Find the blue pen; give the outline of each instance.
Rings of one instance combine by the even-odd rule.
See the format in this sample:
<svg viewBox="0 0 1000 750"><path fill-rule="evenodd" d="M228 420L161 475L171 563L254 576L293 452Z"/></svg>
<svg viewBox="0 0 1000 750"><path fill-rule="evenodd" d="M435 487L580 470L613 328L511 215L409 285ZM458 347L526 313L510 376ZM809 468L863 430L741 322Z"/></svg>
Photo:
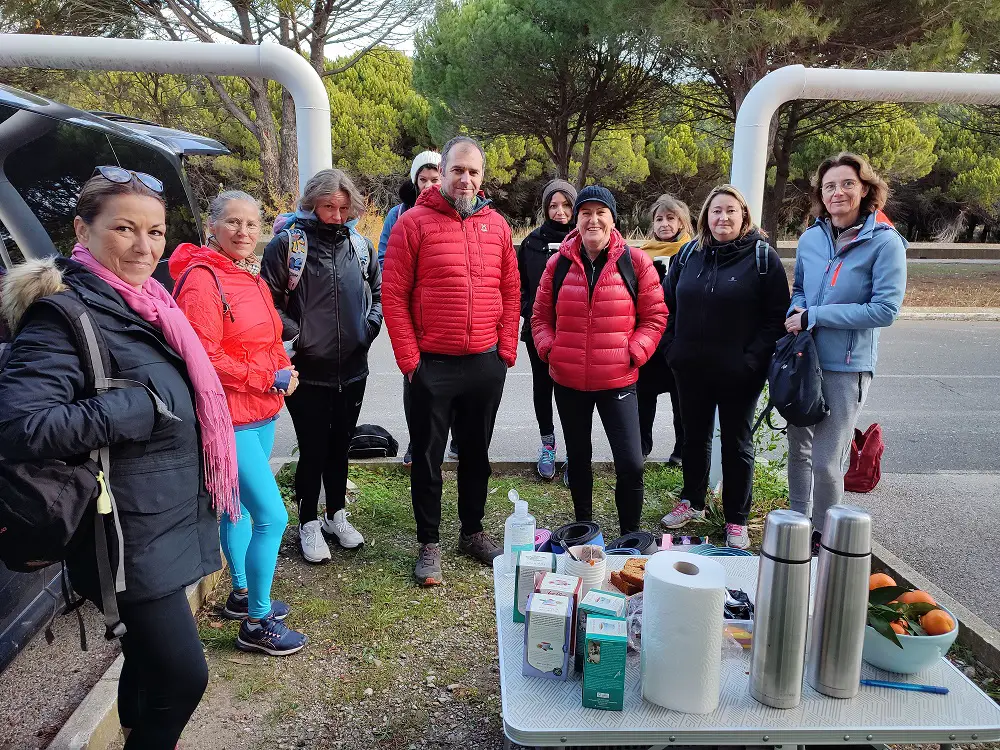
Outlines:
<svg viewBox="0 0 1000 750"><path fill-rule="evenodd" d="M861 679L859 684L867 686L888 688L921 692L945 695L949 693L949 689L945 687L897 682L869 679Z"/></svg>

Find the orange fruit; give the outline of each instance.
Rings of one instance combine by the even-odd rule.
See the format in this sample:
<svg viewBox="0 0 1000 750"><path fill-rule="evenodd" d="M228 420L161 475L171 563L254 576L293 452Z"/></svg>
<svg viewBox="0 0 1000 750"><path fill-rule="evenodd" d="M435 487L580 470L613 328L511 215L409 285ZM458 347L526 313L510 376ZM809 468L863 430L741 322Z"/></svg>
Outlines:
<svg viewBox="0 0 1000 750"><path fill-rule="evenodd" d="M873 590L879 588L893 586L897 585L894 579L887 574L881 572L872 574L869 581L869 590Z"/></svg>
<svg viewBox="0 0 1000 750"><path fill-rule="evenodd" d="M906 619L901 619L891 622L891 626L892 630L899 634L908 634L906 626Z"/></svg>
<svg viewBox="0 0 1000 750"><path fill-rule="evenodd" d="M927 613L920 618L921 627L926 631L928 635L942 635L951 632L955 627L955 621L946 611L938 609Z"/></svg>
<svg viewBox="0 0 1000 750"><path fill-rule="evenodd" d="M925 591L919 590L914 590L902 594L896 601L903 604L911 604L921 602L936 605L936 602L930 594Z"/></svg>

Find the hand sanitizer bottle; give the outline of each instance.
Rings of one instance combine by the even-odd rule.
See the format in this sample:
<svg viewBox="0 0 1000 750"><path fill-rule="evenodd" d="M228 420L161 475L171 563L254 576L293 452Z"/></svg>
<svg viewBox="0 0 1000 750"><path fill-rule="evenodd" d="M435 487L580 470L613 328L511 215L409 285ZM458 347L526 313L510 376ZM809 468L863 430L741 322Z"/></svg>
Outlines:
<svg viewBox="0 0 1000 750"><path fill-rule="evenodd" d="M506 567L509 572L514 572L518 553L522 551L534 551L534 542L536 527L536 520L528 511L528 505L526 501L521 500L516 490L511 489L508 494L508 498L514 505L514 512L506 519L504 535L504 550Z"/></svg>

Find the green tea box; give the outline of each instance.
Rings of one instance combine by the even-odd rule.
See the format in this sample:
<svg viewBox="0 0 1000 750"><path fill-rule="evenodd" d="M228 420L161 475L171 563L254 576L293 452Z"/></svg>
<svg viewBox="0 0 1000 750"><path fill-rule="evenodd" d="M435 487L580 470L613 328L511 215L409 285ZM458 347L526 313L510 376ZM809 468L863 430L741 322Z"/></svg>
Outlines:
<svg viewBox="0 0 1000 750"><path fill-rule="evenodd" d="M584 708L623 711L626 670L627 628L625 620L616 620L595 616L588 617L585 637L582 700Z"/></svg>
<svg viewBox="0 0 1000 750"><path fill-rule="evenodd" d="M577 636L575 640L576 644L583 644L585 640L587 620L592 615L613 619L625 620L626 615L627 599L623 594L595 589L591 589L579 604L577 616ZM584 652L582 648L577 648L574 657L574 667L576 672L582 672L584 665Z"/></svg>

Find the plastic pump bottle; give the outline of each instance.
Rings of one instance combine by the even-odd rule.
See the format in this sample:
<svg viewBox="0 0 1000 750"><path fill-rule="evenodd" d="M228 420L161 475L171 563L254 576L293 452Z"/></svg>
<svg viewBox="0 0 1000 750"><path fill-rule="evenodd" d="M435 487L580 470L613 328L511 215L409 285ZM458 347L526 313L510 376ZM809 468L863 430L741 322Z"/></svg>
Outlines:
<svg viewBox="0 0 1000 750"><path fill-rule="evenodd" d="M514 572L516 565L517 556L520 551L534 551L534 543L536 527L535 518L529 514L527 502L520 499L518 493L512 489L508 494L508 498L514 503L514 512L506 519L504 535L504 550L506 567L509 572Z"/></svg>

